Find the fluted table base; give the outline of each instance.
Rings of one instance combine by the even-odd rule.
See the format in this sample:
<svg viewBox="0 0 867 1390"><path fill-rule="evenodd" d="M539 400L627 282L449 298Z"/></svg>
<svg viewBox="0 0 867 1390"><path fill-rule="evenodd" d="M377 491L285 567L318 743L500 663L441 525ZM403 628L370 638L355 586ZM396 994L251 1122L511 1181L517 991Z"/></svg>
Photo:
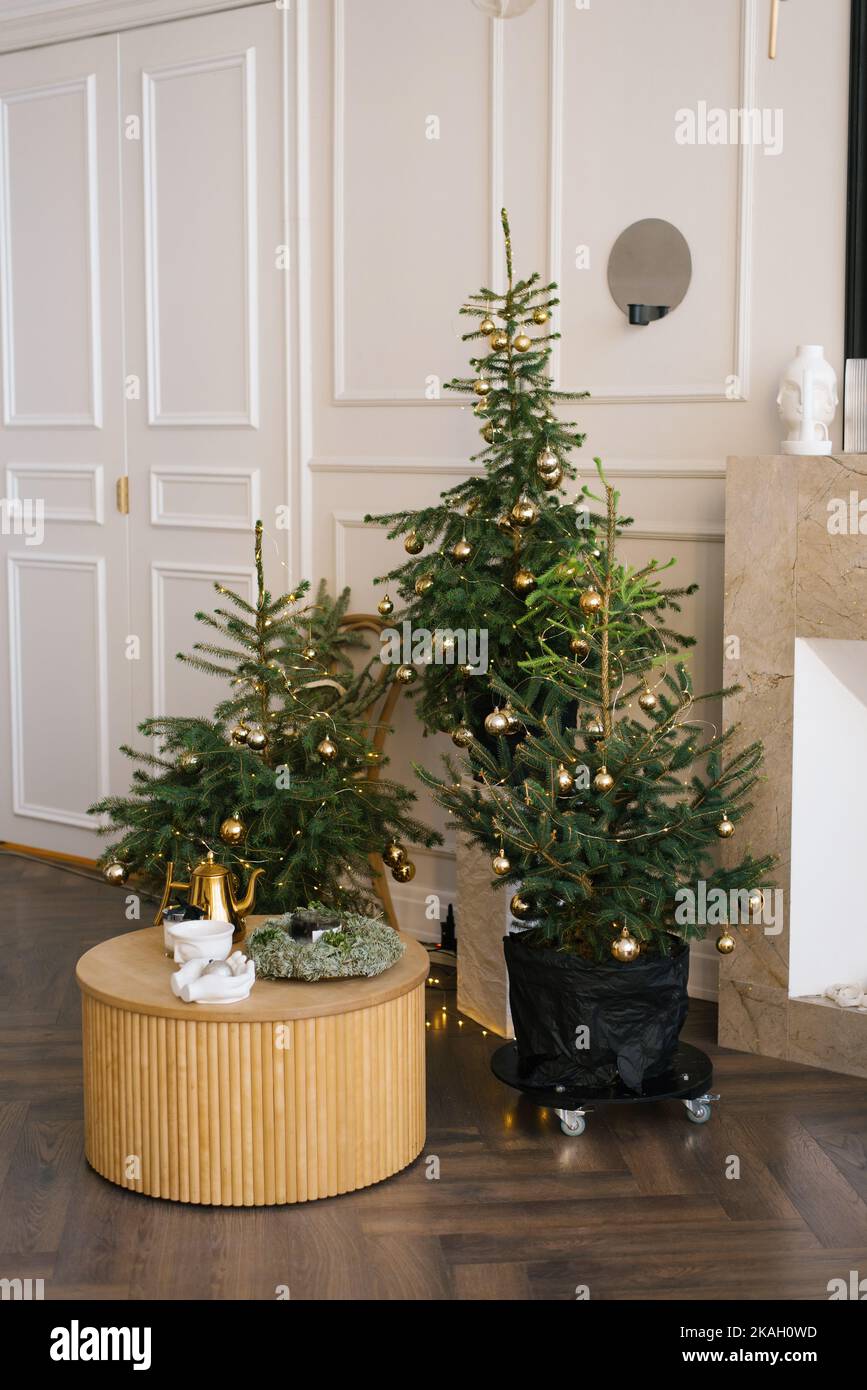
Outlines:
<svg viewBox="0 0 867 1390"><path fill-rule="evenodd" d="M255 1018L212 1008L189 1005L182 1017L167 987L171 966L158 951L167 997L164 1015L94 996L82 981L86 1154L91 1166L108 1180L140 1193L188 1203L252 1206L301 1202L362 1188L395 1174L419 1155L425 1136L424 979L391 998L361 1002L354 981L302 986L309 1010L319 990L332 1012L292 1018ZM259 983L239 1010L258 1003L273 1007L275 990L298 992L299 985ZM335 989L345 985L348 1012L334 1012ZM377 981L363 981L369 997Z"/></svg>

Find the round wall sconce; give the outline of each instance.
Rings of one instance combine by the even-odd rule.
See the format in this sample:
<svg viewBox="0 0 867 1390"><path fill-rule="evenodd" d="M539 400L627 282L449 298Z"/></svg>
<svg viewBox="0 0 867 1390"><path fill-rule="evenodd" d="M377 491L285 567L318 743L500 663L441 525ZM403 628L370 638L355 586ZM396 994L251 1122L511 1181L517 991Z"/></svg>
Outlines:
<svg viewBox="0 0 867 1390"><path fill-rule="evenodd" d="M670 223L661 219L649 218L634 223L619 236L612 249L608 265L608 283L612 297L632 325L644 326L667 315L682 302L689 288L692 275L692 260L688 244L682 233Z"/></svg>

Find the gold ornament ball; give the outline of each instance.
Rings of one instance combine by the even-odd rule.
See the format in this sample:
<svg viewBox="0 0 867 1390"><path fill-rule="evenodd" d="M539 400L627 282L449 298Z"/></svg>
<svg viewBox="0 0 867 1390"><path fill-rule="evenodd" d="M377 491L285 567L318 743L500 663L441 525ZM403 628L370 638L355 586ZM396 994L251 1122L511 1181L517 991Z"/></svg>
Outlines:
<svg viewBox="0 0 867 1390"><path fill-rule="evenodd" d="M413 530L406 537L404 541L404 547L407 553L411 555L416 555L420 554L424 547L424 543Z"/></svg>
<svg viewBox="0 0 867 1390"><path fill-rule="evenodd" d="M570 640L570 650L579 660L583 660L589 655L590 649L589 643L584 637L576 636Z"/></svg>
<svg viewBox="0 0 867 1390"><path fill-rule="evenodd" d="M589 589L582 592L579 597L579 604L583 613L588 616L596 614L602 608L603 602L602 596L595 589Z"/></svg>
<svg viewBox="0 0 867 1390"><path fill-rule="evenodd" d="M394 869L405 863L407 858L406 852L403 847L396 842L391 842L383 852L382 858L387 867Z"/></svg>
<svg viewBox="0 0 867 1390"><path fill-rule="evenodd" d="M736 942L734 937L726 930L717 938L716 945L717 951L722 955L729 955L735 950Z"/></svg>
<svg viewBox="0 0 867 1390"><path fill-rule="evenodd" d="M200 766L200 758L193 750L186 750L178 756L178 766L182 771L191 772L197 771Z"/></svg>
<svg viewBox="0 0 867 1390"><path fill-rule="evenodd" d="M645 689L638 698L639 707L643 710L648 712L656 709L658 704L658 698L651 690Z"/></svg>
<svg viewBox="0 0 867 1390"><path fill-rule="evenodd" d="M618 961L622 963L628 963L635 960L640 954L641 947L639 942L631 936L628 927L624 925L619 936L611 943L611 954Z"/></svg>
<svg viewBox="0 0 867 1390"><path fill-rule="evenodd" d="M318 745L316 750L321 760L325 762L332 762L337 758L338 750L335 744L327 735Z"/></svg>
<svg viewBox="0 0 867 1390"><path fill-rule="evenodd" d="M534 323L541 326L547 323L550 316L548 310L540 307L534 310L533 315Z"/></svg>
<svg viewBox="0 0 867 1390"><path fill-rule="evenodd" d="M574 788L574 777L561 762L557 770L556 777L557 790L559 795L568 795Z"/></svg>
<svg viewBox="0 0 867 1390"><path fill-rule="evenodd" d="M520 595L524 595L532 591L536 584L536 578L529 570L522 568L516 572L513 581L513 587L516 593Z"/></svg>
<svg viewBox="0 0 867 1390"><path fill-rule="evenodd" d="M422 596L428 592L433 586L434 581L432 575L423 575L416 580L414 586L415 592L418 596Z"/></svg>
<svg viewBox="0 0 867 1390"><path fill-rule="evenodd" d="M496 330L489 336L489 342L491 347L494 352L500 352L506 348L509 342L508 335L502 330Z"/></svg>
<svg viewBox="0 0 867 1390"><path fill-rule="evenodd" d="M487 409L488 403L486 399L478 399L473 407L473 411L477 416L484 415Z"/></svg>
<svg viewBox="0 0 867 1390"><path fill-rule="evenodd" d="M481 397L487 396L491 389L491 384L490 382L480 378L475 381L473 389L476 394Z"/></svg>
<svg viewBox="0 0 867 1390"><path fill-rule="evenodd" d="M532 346L532 340L526 333L520 333L513 341L513 346L516 351L520 353L525 353L529 351Z"/></svg>
<svg viewBox="0 0 867 1390"><path fill-rule="evenodd" d="M593 739L598 739L604 737L604 725L600 719L594 717L589 720L585 726L585 732L587 736Z"/></svg>
<svg viewBox="0 0 867 1390"><path fill-rule="evenodd" d="M510 904L510 912L512 916L519 920L525 920L531 916L533 910L531 902L519 893L515 893L511 899Z"/></svg>
<svg viewBox="0 0 867 1390"><path fill-rule="evenodd" d="M416 871L415 866L412 862L408 861L392 869L392 876L396 882L403 883L407 883L413 879Z"/></svg>
<svg viewBox="0 0 867 1390"><path fill-rule="evenodd" d="M230 732L230 737L232 742L237 745L242 745L246 743L249 735L249 731L246 726L238 724Z"/></svg>
<svg viewBox="0 0 867 1390"><path fill-rule="evenodd" d="M543 477L560 469L560 464L556 453L547 446L546 446L538 456L536 462L537 473Z"/></svg>
<svg viewBox="0 0 867 1390"><path fill-rule="evenodd" d="M452 731L451 736L453 742L457 747L465 748L469 746L473 741L474 736L472 730L467 725L460 725Z"/></svg>
<svg viewBox="0 0 867 1390"><path fill-rule="evenodd" d="M528 527L534 524L538 518L538 510L535 504L528 497L520 497L512 508L510 514L513 523L521 527Z"/></svg>
<svg viewBox="0 0 867 1390"><path fill-rule="evenodd" d="M485 730L490 734L496 736L506 735L509 730L509 716L498 708L496 708L485 718Z"/></svg>
<svg viewBox="0 0 867 1390"><path fill-rule="evenodd" d="M127 866L117 861L109 862L104 868L102 872L104 880L109 884L113 886L121 886L126 882L128 875L128 871Z"/></svg>
<svg viewBox="0 0 867 1390"><path fill-rule="evenodd" d="M268 737L264 731L260 730L255 730L249 733L247 740L247 746L255 751L259 752L263 751L268 745Z"/></svg>
<svg viewBox="0 0 867 1390"><path fill-rule="evenodd" d="M470 559L473 553L473 549L470 543L465 539L458 540L451 548L450 553L452 559L459 564L464 564Z"/></svg>
<svg viewBox="0 0 867 1390"><path fill-rule="evenodd" d="M561 484L564 475L562 469L559 469L540 475L543 488L547 491L555 490Z"/></svg>
<svg viewBox="0 0 867 1390"><path fill-rule="evenodd" d="M221 840L228 845L236 845L242 842L246 835L246 825L235 814L224 820L220 825L219 832Z"/></svg>
<svg viewBox="0 0 867 1390"><path fill-rule="evenodd" d="M599 793L604 794L611 790L614 784L614 779L605 766L602 766L593 779L593 787Z"/></svg>
<svg viewBox="0 0 867 1390"><path fill-rule="evenodd" d="M401 664L397 669L395 673L395 678L398 683L407 685L415 681L417 674L413 666L406 664Z"/></svg>
<svg viewBox="0 0 867 1390"><path fill-rule="evenodd" d="M748 904L749 912L753 915L758 915L762 910L764 906L764 897L762 891L758 889L754 889L749 893L748 900Z"/></svg>
<svg viewBox="0 0 867 1390"><path fill-rule="evenodd" d="M725 814L723 818L716 828L718 836L723 839L727 839L734 835L735 828L734 824L728 818Z"/></svg>
<svg viewBox="0 0 867 1390"><path fill-rule="evenodd" d="M301 654L303 659L306 661L311 661L315 659L317 652L314 646L308 645L303 649Z"/></svg>
<svg viewBox="0 0 867 1390"><path fill-rule="evenodd" d="M489 422L482 431L482 435L484 439L488 444L492 444L496 436L497 432L493 424Z"/></svg>
<svg viewBox="0 0 867 1390"><path fill-rule="evenodd" d="M496 326L493 320L489 317L485 317L479 324L479 331L483 334L487 336L495 331Z"/></svg>
<svg viewBox="0 0 867 1390"><path fill-rule="evenodd" d="M523 726L511 706L507 705L503 712L506 716L507 720L507 727L506 731L509 736L517 735L521 730Z"/></svg>
<svg viewBox="0 0 867 1390"><path fill-rule="evenodd" d="M394 605L387 593L380 601L377 606L378 613L384 617L390 616L394 610Z"/></svg>
<svg viewBox="0 0 867 1390"><path fill-rule="evenodd" d="M511 871L511 865L509 860L502 851L493 858L491 867L494 874L498 876L506 876Z"/></svg>

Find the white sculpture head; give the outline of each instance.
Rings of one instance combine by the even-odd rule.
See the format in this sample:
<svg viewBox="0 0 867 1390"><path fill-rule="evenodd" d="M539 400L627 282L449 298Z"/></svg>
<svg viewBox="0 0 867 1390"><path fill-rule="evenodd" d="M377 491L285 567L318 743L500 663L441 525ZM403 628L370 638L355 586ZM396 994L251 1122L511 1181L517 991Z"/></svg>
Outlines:
<svg viewBox="0 0 867 1390"><path fill-rule="evenodd" d="M831 453L830 430L839 401L836 374L824 357L822 345L804 345L798 347L796 355L788 365L782 377L777 400L777 407L787 435L781 448L787 453L816 454Z"/></svg>

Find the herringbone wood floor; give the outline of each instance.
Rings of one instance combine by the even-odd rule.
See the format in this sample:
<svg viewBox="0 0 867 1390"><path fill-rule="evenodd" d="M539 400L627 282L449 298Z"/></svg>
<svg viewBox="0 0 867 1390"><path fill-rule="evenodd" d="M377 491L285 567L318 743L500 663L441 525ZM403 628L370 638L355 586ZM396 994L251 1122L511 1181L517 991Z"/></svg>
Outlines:
<svg viewBox="0 0 867 1390"><path fill-rule="evenodd" d="M231 1211L173 1205L117 1190L88 1169L83 1153L79 1001L72 970L78 955L103 938L140 925L124 920L124 894L46 865L0 855L2 920L0 992L0 1277L43 1277L46 1298L273 1299L277 1285L288 1285L293 1299L574 1299L577 1285L589 1285L592 1299L824 1299L828 1279L867 1272L867 1085L859 1080L716 1048L714 1010L696 1002L684 1036L711 1051L722 1100L708 1126L691 1126L677 1103L598 1111L580 1139L563 1138L556 1119L500 1086L489 1072L489 1056L499 1041L468 1020L459 1028L452 994L430 989L428 1136L423 1155L411 1168L379 1187L303 1207ZM731 1155L740 1158L741 1178L724 1175ZM439 1160L440 1178L427 1177L433 1156Z"/></svg>

